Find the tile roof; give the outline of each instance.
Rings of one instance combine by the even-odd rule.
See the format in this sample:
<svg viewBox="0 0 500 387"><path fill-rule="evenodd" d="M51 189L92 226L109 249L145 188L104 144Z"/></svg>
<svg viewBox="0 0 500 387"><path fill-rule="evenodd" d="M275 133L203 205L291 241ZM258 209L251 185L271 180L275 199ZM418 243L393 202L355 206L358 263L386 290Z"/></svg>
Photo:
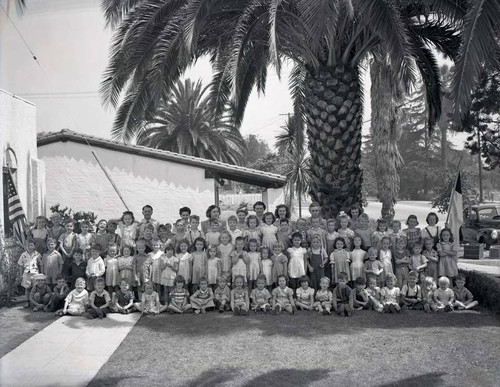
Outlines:
<svg viewBox="0 0 500 387"><path fill-rule="evenodd" d="M206 176L236 181L268 188L279 188L284 186L287 179L283 176L266 172L197 157L185 155L173 152L151 148L143 146L130 144L125 144L102 138L79 133L65 129L59 132L50 133L37 138L37 143L38 147L57 142L61 142L72 141L77 143L88 144L93 147L97 147L159 159L202 168L206 170Z"/></svg>

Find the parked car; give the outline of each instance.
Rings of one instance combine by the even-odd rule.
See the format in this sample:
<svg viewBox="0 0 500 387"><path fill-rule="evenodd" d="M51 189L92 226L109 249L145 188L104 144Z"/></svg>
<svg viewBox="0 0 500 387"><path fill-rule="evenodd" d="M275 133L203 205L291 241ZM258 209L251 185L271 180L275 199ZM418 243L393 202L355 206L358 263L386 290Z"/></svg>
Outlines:
<svg viewBox="0 0 500 387"><path fill-rule="evenodd" d="M460 229L460 241L463 243L484 243L487 250L492 245L499 244L500 228L500 204L483 204L472 206L464 211L464 223Z"/></svg>

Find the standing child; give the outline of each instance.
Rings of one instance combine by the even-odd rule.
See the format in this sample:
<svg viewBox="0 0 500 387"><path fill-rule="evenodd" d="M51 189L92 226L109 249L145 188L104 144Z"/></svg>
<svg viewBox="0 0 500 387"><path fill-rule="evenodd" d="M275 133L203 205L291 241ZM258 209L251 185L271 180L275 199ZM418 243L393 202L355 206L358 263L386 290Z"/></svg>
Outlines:
<svg viewBox="0 0 500 387"><path fill-rule="evenodd" d="M37 216L35 223L35 227L31 229L28 233L28 237L30 237L34 240L35 244L35 248L42 256L47 250L47 246L49 235L49 231L46 226L47 220L44 216Z"/></svg>
<svg viewBox="0 0 500 387"><path fill-rule="evenodd" d="M84 254L84 259L87 260L90 258L90 250L93 238L93 234L90 232L91 226L89 222L83 221L80 225L80 230L81 230L80 234L77 234L77 238L76 247L77 248L82 250Z"/></svg>
<svg viewBox="0 0 500 387"><path fill-rule="evenodd" d="M360 236L355 236L353 240L354 249L350 254L350 260L351 262L350 266L351 274L351 279L354 280L360 277L365 277L364 270L364 262L366 257L366 253L361 247L362 242Z"/></svg>
<svg viewBox="0 0 500 387"><path fill-rule="evenodd" d="M320 289L316 293L315 297L316 301L313 306L314 309L318 311L319 314L330 315L331 313L333 298L333 294L329 290L330 280L327 276L320 279Z"/></svg>
<svg viewBox="0 0 500 387"><path fill-rule="evenodd" d="M358 228L354 229L355 235L356 235L360 236L362 240L362 247L364 250L368 250L372 245L372 231L369 227L369 219L368 214L364 213L359 216Z"/></svg>
<svg viewBox="0 0 500 387"><path fill-rule="evenodd" d="M335 240L339 237L339 235L336 230L336 220L332 218L327 220L327 224L326 243L326 251L329 257L335 248L334 244Z"/></svg>
<svg viewBox="0 0 500 387"><path fill-rule="evenodd" d="M154 316L159 314L167 310L167 306L160 303L159 295L154 289L154 285L151 281L147 281L144 286L144 291L142 294L140 303L138 302L134 304L134 308L141 312L141 316L148 315ZM183 291L187 293L187 290L183 289Z"/></svg>
<svg viewBox="0 0 500 387"><path fill-rule="evenodd" d="M107 287L108 293L112 294L114 291L118 290L119 285L120 281L120 276L118 262L117 253L118 247L114 244L108 246L108 252L107 256L104 260L104 264L106 272L106 278L105 282Z"/></svg>
<svg viewBox="0 0 500 387"><path fill-rule="evenodd" d="M37 311L42 310L46 312L49 311L50 306L53 294L51 288L47 285L46 280L46 276L43 274L35 274L33 277L33 285L30 292L29 299L30 304L33 308L33 311Z"/></svg>
<svg viewBox="0 0 500 387"><path fill-rule="evenodd" d="M104 289L105 285L105 282L103 278L97 278L94 285L95 289L90 293L89 300L90 308L82 315L89 319L99 318L100 319L104 318L109 312L109 306L111 302L111 298L108 292Z"/></svg>
<svg viewBox="0 0 500 387"><path fill-rule="evenodd" d="M372 233L372 246L378 248L376 249L380 249L382 240L384 237L388 237L390 234L387 228L387 221L384 219L378 219L377 222L377 226L376 230Z"/></svg>
<svg viewBox="0 0 500 387"><path fill-rule="evenodd" d="M265 285L269 292L272 290L272 284L273 266L273 262L270 258L270 249L265 247L264 247L262 248L261 249L261 256L262 274L266 279L266 283Z"/></svg>
<svg viewBox="0 0 500 387"><path fill-rule="evenodd" d="M418 221L417 217L414 215L409 215L405 224L409 227L404 230L404 231L406 235L407 241L408 246L410 247L415 243L420 243L422 238L421 231L417 226L419 224Z"/></svg>
<svg viewBox="0 0 500 387"><path fill-rule="evenodd" d="M436 213L435 212L431 212L427 215L426 220L427 225L422 231L423 237L425 238L430 237L433 241L433 246L436 246L439 241L440 230L439 226L437 226L439 219Z"/></svg>
<svg viewBox="0 0 500 387"><path fill-rule="evenodd" d="M174 248L178 247L180 243L187 239L186 236L186 233L188 238L190 237L188 231L186 231L186 226L182 219L178 219L175 224L175 227L176 233L173 238L174 242ZM194 231L192 236L194 238L192 242L194 245L194 239L195 241L198 237L193 236L196 232ZM191 243L188 245L191 246Z"/></svg>
<svg viewBox="0 0 500 387"><path fill-rule="evenodd" d="M326 230L321 227L320 224L320 218L311 218L310 223L311 221L310 228L306 231L308 245L310 245L311 241L314 236L319 236L321 242L321 246L326 250L326 234L327 234Z"/></svg>
<svg viewBox="0 0 500 387"><path fill-rule="evenodd" d="M390 237L384 237L381 242L381 247L379 251L379 259L383 266L383 272L380 277L380 283L385 283L385 276L390 273L394 274L393 265L393 261L392 252L390 248Z"/></svg>
<svg viewBox="0 0 500 387"><path fill-rule="evenodd" d="M454 307L460 310L468 310L473 308L478 305L478 301L475 301L471 292L465 287L466 277L462 274L458 274L455 281L456 285L453 290L455 296L455 300Z"/></svg>
<svg viewBox="0 0 500 387"><path fill-rule="evenodd" d="M100 245L102 250L101 253L101 257L105 258L106 257L107 251L109 244L109 236L107 230L107 222L105 219L101 219L97 224L97 227L96 232L93 236L92 240L92 244L98 244Z"/></svg>
<svg viewBox="0 0 500 387"><path fill-rule="evenodd" d="M309 277L311 280L311 285L314 290L318 290L320 285L320 279L325 276L325 272L324 267L328 261L328 257L325 249L322 245L322 241L320 235L315 234L312 238L310 242L311 247L308 250L308 263ZM313 223L317 221L316 219L312 219Z"/></svg>
<svg viewBox="0 0 500 387"><path fill-rule="evenodd" d="M391 247L393 250L396 246L396 239L404 237L406 240L406 234L405 232L401 230L401 222L397 220L393 220L391 224L391 231L390 235L391 241Z"/></svg>
<svg viewBox="0 0 500 387"><path fill-rule="evenodd" d="M250 261L250 259L247 252L243 250L245 242L242 237L237 237L235 243L235 250L231 253L232 267L232 278L234 282L236 276L240 276L244 278L244 283L247 279L247 267Z"/></svg>
<svg viewBox="0 0 500 387"><path fill-rule="evenodd" d="M458 254L455 247L452 233L449 228L444 228L441 232L440 237L440 241L436 247L440 258L439 261L439 268L438 272L440 276L446 276L452 279L458 275L458 268L457 264L458 260Z"/></svg>
<svg viewBox="0 0 500 387"><path fill-rule="evenodd" d="M286 285L287 283L286 277L283 275L278 276L278 285L272 292L272 308L275 314L280 314L283 309L289 313L295 313L295 305L293 297L293 290Z"/></svg>
<svg viewBox="0 0 500 387"><path fill-rule="evenodd" d="M388 274L386 277L386 286L381 289L381 304L383 305L383 309L385 313L398 313L401 311L401 307L399 305L400 291L400 287L395 287L396 279L395 275Z"/></svg>
<svg viewBox="0 0 500 387"><path fill-rule="evenodd" d="M48 230L48 236L53 239L57 241L59 241L60 236L65 232L65 228L62 224L62 219L60 214L56 212L51 215L50 218L51 227Z"/></svg>
<svg viewBox="0 0 500 387"><path fill-rule="evenodd" d="M118 263L118 267L120 279L127 279L131 284L134 278L133 268L134 270L134 263L133 248L125 244L122 249L122 255L117 258Z"/></svg>
<svg viewBox="0 0 500 387"><path fill-rule="evenodd" d="M146 279L152 282L156 293L160 294L161 290L161 275L163 268L163 262L162 257L164 253L161 249L160 251L161 243L158 238L154 238L152 242L152 246L153 250L148 254L148 259L145 264L145 275Z"/></svg>
<svg viewBox="0 0 500 387"><path fill-rule="evenodd" d="M262 238L262 246L270 248L277 242L277 235L278 229L276 225L274 225L275 221L275 215L271 212L266 212L264 215L264 221L260 227Z"/></svg>
<svg viewBox="0 0 500 387"><path fill-rule="evenodd" d="M249 308L249 298L248 291L244 287L244 277L241 275L234 275L233 277L234 285L234 289L231 290L231 308L235 315L247 315Z"/></svg>
<svg viewBox="0 0 500 387"><path fill-rule="evenodd" d="M400 293L400 304L403 309L417 310L421 310L423 308L422 301L422 297L421 286L417 285L417 281L419 276L417 271L412 270L409 274L408 283L403 286Z"/></svg>
<svg viewBox="0 0 500 387"><path fill-rule="evenodd" d="M239 207L236 211L236 215L238 220L237 224L237 228L241 230L243 234L247 227L246 218L248 215L248 211L245 205L241 207Z"/></svg>
<svg viewBox="0 0 500 387"><path fill-rule="evenodd" d="M262 271L261 256L259 251L257 251L258 247L258 242L254 239L250 239L248 242L248 249L249 247L248 255L249 261L247 271L248 285L250 290L256 287L256 282L257 278L261 273Z"/></svg>
<svg viewBox="0 0 500 387"><path fill-rule="evenodd" d="M195 239L200 237L204 237L201 231L199 230L200 218L198 215L191 215L189 219L189 226L187 230L184 235L184 239L188 241L190 246L191 245L193 244Z"/></svg>
<svg viewBox="0 0 500 387"><path fill-rule="evenodd" d="M423 246L419 243L414 243L412 249L411 247L411 252L409 268L410 271L417 271L418 275L422 281L425 276L424 271L427 266L427 259L422 253L422 248Z"/></svg>
<svg viewBox="0 0 500 387"><path fill-rule="evenodd" d="M217 278L219 278L222 273L221 266L221 261L219 257L219 253L218 249L216 245L209 245L207 251L208 255L207 266L207 280L209 286L212 290L216 288L217 284Z"/></svg>
<svg viewBox="0 0 500 387"><path fill-rule="evenodd" d="M227 220L228 228L226 232L230 235L230 239L233 241L238 237L243 236L243 232L239 227L238 229L237 224L238 220L236 216L232 215Z"/></svg>
<svg viewBox="0 0 500 387"><path fill-rule="evenodd" d="M144 226L143 227L143 234L142 238L145 242L146 248L146 250L145 250L147 254L151 253L153 250L153 242L155 238L154 235L155 231L155 227L153 224L149 223Z"/></svg>
<svg viewBox="0 0 500 387"><path fill-rule="evenodd" d="M26 250L20 257L18 261L19 270L20 272L19 277L22 277L21 286L25 289L25 293L26 299L28 303L26 309L30 307L29 299L30 291L32 287L32 280L34 275L39 274L39 267L41 263L42 258L40 254L36 249L35 243L32 238L28 238L26 242Z"/></svg>
<svg viewBox="0 0 500 387"><path fill-rule="evenodd" d="M309 212L311 216L307 221L308 225L312 225L312 220L314 219L318 219L320 227L326 230L327 225L325 220L321 216L321 205L317 202L312 202L309 206Z"/></svg>
<svg viewBox="0 0 500 387"><path fill-rule="evenodd" d="M341 272L337 274L338 281L337 285L333 291L333 309L341 316L352 317L353 303L352 290L347 284L349 277L348 272Z"/></svg>
<svg viewBox="0 0 500 387"><path fill-rule="evenodd" d="M247 228L243 234L246 241L250 240L251 239L256 239L259 243L260 245L261 237L261 231L259 227L259 220L256 215L251 215L247 217Z"/></svg>
<svg viewBox="0 0 500 387"><path fill-rule="evenodd" d="M59 246L63 260L63 265L62 272L67 275L72 261L73 252L76 247L76 235L73 231L74 227L74 222L71 218L65 221L65 233L59 237Z"/></svg>
<svg viewBox="0 0 500 387"><path fill-rule="evenodd" d="M347 226L349 226L349 219L346 214L339 216L339 227L337 231L339 237L344 239L345 245L347 250L351 250L352 240L355 236L355 232Z"/></svg>
<svg viewBox="0 0 500 387"><path fill-rule="evenodd" d="M279 220L278 231L276 237L278 242L282 244L288 249L290 241L289 237L291 228L288 219L281 219Z"/></svg>
<svg viewBox="0 0 500 387"><path fill-rule="evenodd" d="M169 245L173 245L174 241L173 239L169 238L167 225L161 224L158 227L158 238L160 241L161 247L159 248L163 251L164 251L166 246Z"/></svg>
<svg viewBox="0 0 500 387"><path fill-rule="evenodd" d="M186 288L187 285L185 279L179 274L174 280L174 288L170 294L170 303L167 309L175 313L183 314L191 309L191 304L188 303L189 293Z"/></svg>
<svg viewBox="0 0 500 387"><path fill-rule="evenodd" d="M136 292L139 300L142 298L142 290L145 283L147 279L145 270L145 266L148 260L148 256L146 253L146 244L143 238L138 238L136 246L137 252L134 256L133 261L133 268L134 288L135 286L134 292Z"/></svg>
<svg viewBox="0 0 500 387"><path fill-rule="evenodd" d="M206 248L206 241L202 238L197 238L193 246L194 250L192 253L192 277L191 281L192 287L192 292L194 292L198 289L199 283L200 278L206 277L207 273L207 255L205 250Z"/></svg>
<svg viewBox="0 0 500 387"><path fill-rule="evenodd" d="M357 277L354 282L355 286L351 294L353 299L353 306L355 310L366 310L371 309L372 305L369 295L366 289L365 290L366 285L366 281L364 277Z"/></svg>
<svg viewBox="0 0 500 387"><path fill-rule="evenodd" d="M53 285L57 282L56 278L61 274L63 265L63 259L60 253L55 250L57 244L55 240L50 237L47 242L48 251L44 254L42 259L41 264L42 273L46 275L47 282L49 285Z"/></svg>
<svg viewBox="0 0 500 387"><path fill-rule="evenodd" d="M383 273L384 267L382 263L377 259L378 253L377 249L373 248L370 248L367 253L368 259L364 265L364 273L367 280L370 276L374 278L379 286L381 285L381 274Z"/></svg>
<svg viewBox="0 0 500 387"><path fill-rule="evenodd" d="M214 300L215 306L219 311L220 314L231 309L231 292L228 285L228 281L226 277L220 276L217 280L218 286L214 292Z"/></svg>
<svg viewBox="0 0 500 387"><path fill-rule="evenodd" d="M176 256L179 260L179 264L178 268L177 275L182 277L186 286L190 286L192 275L192 263L193 259L191 255L188 250L189 245L187 240L183 240L177 247L177 252Z"/></svg>
<svg viewBox="0 0 500 387"><path fill-rule="evenodd" d="M436 305L436 309L438 312L443 310L447 312L453 311L455 300L455 298L453 290L449 288L450 284L450 280L447 277L443 276L438 279L438 288L434 292L434 301Z"/></svg>
<svg viewBox="0 0 500 387"><path fill-rule="evenodd" d="M74 288L75 286L76 279L81 277L84 278L86 277L86 273L87 263L84 259L83 252L82 250L78 248L74 250L73 257L73 261L70 267L68 281L70 284L71 288ZM62 309L62 305L61 307L57 309Z"/></svg>
<svg viewBox="0 0 500 387"><path fill-rule="evenodd" d="M208 231L205 235L205 239L207 244L209 245L213 245L217 246L219 243L220 234L219 229L220 225L218 220L213 219L211 220L210 221L210 231Z"/></svg>
<svg viewBox="0 0 500 387"><path fill-rule="evenodd" d="M308 224L305 218L298 218L296 222L296 229L291 233L289 237L289 241L288 245L291 246L292 244L292 240L293 236L295 233L299 233L301 237L302 242L301 243L301 247L307 248L308 247L307 240L307 234Z"/></svg>
<svg viewBox="0 0 500 387"><path fill-rule="evenodd" d="M88 281L88 287L89 291L94 291L94 283L96 279L102 276L105 272L105 267L104 262L101 256L100 257L101 251L101 246L98 244L93 244L91 247L91 258L87 261L86 274Z"/></svg>
<svg viewBox="0 0 500 387"><path fill-rule="evenodd" d="M345 242L344 238L338 237L335 242L335 249L330 256L330 264L334 268L333 273L334 275L332 280L336 283L339 281L339 275L342 271L347 274L347 281L351 281L350 272L350 256L349 252L345 248Z"/></svg>
<svg viewBox="0 0 500 387"><path fill-rule="evenodd" d="M133 212L129 211L124 211L118 225L118 229L117 231L121 238L121 243L120 247L122 250L125 245L135 248L136 246L136 240L138 236L138 224L135 220Z"/></svg>
<svg viewBox="0 0 500 387"><path fill-rule="evenodd" d="M110 220L109 220L107 224L108 240L108 244L111 245L116 245L117 247L121 246L121 239L120 235L116 233L118 227L118 223L116 220L112 219Z"/></svg>
<svg viewBox="0 0 500 387"><path fill-rule="evenodd" d="M195 314L206 313L207 310L211 310L215 307L213 299L214 299L213 289L209 287L208 281L206 277L201 277L199 283L199 289L190 297L190 302Z"/></svg>
<svg viewBox="0 0 500 387"><path fill-rule="evenodd" d="M307 266L308 256L307 249L301 246L302 238L300 233L294 233L292 236L292 246L287 251L290 257L288 265L288 273L292 290L296 289L300 286L299 282L299 278L306 274L305 270Z"/></svg>
<svg viewBox="0 0 500 387"><path fill-rule="evenodd" d="M222 275L231 283L231 271L232 265L231 254L234 248L233 244L231 243L232 239L231 235L226 231L222 231L220 237L220 243L217 247L219 252L219 256L221 261L221 267Z"/></svg>
<svg viewBox="0 0 500 387"><path fill-rule="evenodd" d="M130 282L128 278L123 278L120 282L120 289L116 292L112 294L112 300L109 308L112 312L124 314L127 314L134 311L134 293L129 290Z"/></svg>
<svg viewBox="0 0 500 387"><path fill-rule="evenodd" d="M75 289L71 291L68 295L65 300L64 308L56 312L56 316L62 316L66 314L77 316L82 315L85 311L89 303L89 294L85 288L86 284L84 278L77 278L75 282Z"/></svg>
<svg viewBox="0 0 500 387"><path fill-rule="evenodd" d="M285 278L288 274L288 260L287 256L283 253L284 247L282 244L278 243L273 246L273 254L271 258L273 263L272 280L273 285L277 286L277 279L279 275L285 275Z"/></svg>
<svg viewBox="0 0 500 387"><path fill-rule="evenodd" d="M358 228L359 226L359 218L362 213L363 213L363 209L360 206L356 205L352 205L349 210L348 214L351 220L351 228L354 230Z"/></svg>
<svg viewBox="0 0 500 387"><path fill-rule="evenodd" d="M422 253L427 259L427 266L424 272L426 276L431 276L436 282L438 278L438 270L439 256L437 252L434 247L434 240L427 236L424 240L424 249Z"/></svg>
<svg viewBox="0 0 500 387"><path fill-rule="evenodd" d="M299 281L300 281L300 287L296 291L296 305L298 309L303 310L311 311L313 308L315 290L309 286L310 279L306 276L302 276Z"/></svg>
<svg viewBox="0 0 500 387"><path fill-rule="evenodd" d="M394 262L395 266L395 275L397 279L397 287L400 288L407 283L408 279L410 259L410 255L407 249L407 242L406 238L402 237L396 240L396 245L393 251Z"/></svg>
<svg viewBox="0 0 500 387"><path fill-rule="evenodd" d="M53 293L52 298L49 309L54 312L63 309L65 300L70 291L65 278L63 274L59 274L56 278L57 284L53 289ZM74 257L75 259L75 254Z"/></svg>
<svg viewBox="0 0 500 387"><path fill-rule="evenodd" d="M161 257L162 261L162 270L160 282L163 287L164 304L169 305L170 298L169 297L170 292L174 289L174 281L177 275L179 267L179 259L174 254L174 247L170 244L165 245L165 254Z"/></svg>
<svg viewBox="0 0 500 387"><path fill-rule="evenodd" d="M267 313L271 309L270 302L271 295L268 289L266 289L266 279L264 275L259 275L257 279L257 286L251 292L250 299L252 300L251 309L255 311L255 313L261 312Z"/></svg>

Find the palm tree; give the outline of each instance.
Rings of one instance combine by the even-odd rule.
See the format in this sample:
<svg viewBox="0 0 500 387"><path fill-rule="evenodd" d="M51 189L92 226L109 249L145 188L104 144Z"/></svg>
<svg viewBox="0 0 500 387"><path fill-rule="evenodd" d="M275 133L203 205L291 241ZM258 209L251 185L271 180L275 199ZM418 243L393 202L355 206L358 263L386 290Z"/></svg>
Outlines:
<svg viewBox="0 0 500 387"><path fill-rule="evenodd" d="M310 193L313 199L322 205L324 217L333 217L341 210L361 201L362 172L359 167L361 152L362 93L359 74L362 61L372 52L382 45L392 60L393 76L409 87L415 77L414 41L412 32L404 22L399 3L387 0L236 0L161 1L139 0L132 1L102 0L104 12L109 25L116 28L110 59L101 89L104 102L119 107L118 116L127 117L144 116L145 111L154 110L160 95L171 87L188 66L202 56L209 55L214 71L211 92L217 117L229 100L234 101L234 123L240 126L250 94L255 86L259 92L265 89L268 67L273 64L279 76L283 60L290 60L296 65L289 79L296 114L306 119L313 182ZM441 17L441 4L445 13L458 12L450 1L436 0L432 2L408 2L415 12L415 27L429 24L427 16L434 13L434 28L448 30L447 19ZM115 125L115 130L130 135L128 126ZM426 81L428 76L420 65L421 75ZM126 123L130 120L117 120Z"/></svg>
<svg viewBox="0 0 500 387"><path fill-rule="evenodd" d="M214 117L213 110L210 106L210 97L207 92L209 86L203 87L201 81L193 82L188 79L183 82L179 81L167 96L163 98L154 115L138 125L137 144L159 149L240 165L244 164L245 143L238 129L232 125L226 117Z"/></svg>
<svg viewBox="0 0 500 387"><path fill-rule="evenodd" d="M294 152L296 149L300 149L304 147L304 124L302 118L298 116L294 115L289 115L284 126L281 126L282 132L275 136L275 146L277 150L279 155L283 155Z"/></svg>

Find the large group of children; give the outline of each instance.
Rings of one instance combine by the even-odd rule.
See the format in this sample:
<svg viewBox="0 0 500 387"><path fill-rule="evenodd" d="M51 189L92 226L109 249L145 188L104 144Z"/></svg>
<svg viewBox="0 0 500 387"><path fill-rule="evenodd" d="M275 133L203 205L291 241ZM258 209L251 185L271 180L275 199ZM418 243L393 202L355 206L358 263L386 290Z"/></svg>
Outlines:
<svg viewBox="0 0 500 387"><path fill-rule="evenodd" d="M373 310L383 313L397 313L409 309L431 312L473 308L478 304L465 286L465 277L458 273L457 262L458 258L451 231L437 227L438 215L432 212L427 215L425 228L419 229L416 215L409 215L404 231L399 221L378 220L375 230L371 229L368 216L356 205L334 219L322 219L320 206L313 202L309 208L310 217L291 221L289 207L280 204L273 212L267 212L264 202L257 202L253 207L255 214L249 215L246 207L240 208L225 221L220 219L220 208L215 205L209 207L204 222L187 207L179 209L179 219L173 224L161 224L152 217L153 209L149 204L142 208L144 219L136 221L133 213L127 210L119 220L99 220L94 233L89 222L78 223L79 233L74 232L75 222L71 219L62 220L59 213L52 214L49 227L46 217L38 217L27 241L26 250L18 261L29 308L53 312L57 315L82 315L88 318L103 318L110 312L126 314L137 310L144 315L153 315L165 312L202 314L209 310L230 311L237 315L245 315L251 310L256 312L293 313L297 310L314 311L326 315L337 313L342 316L351 316L354 310Z"/></svg>

